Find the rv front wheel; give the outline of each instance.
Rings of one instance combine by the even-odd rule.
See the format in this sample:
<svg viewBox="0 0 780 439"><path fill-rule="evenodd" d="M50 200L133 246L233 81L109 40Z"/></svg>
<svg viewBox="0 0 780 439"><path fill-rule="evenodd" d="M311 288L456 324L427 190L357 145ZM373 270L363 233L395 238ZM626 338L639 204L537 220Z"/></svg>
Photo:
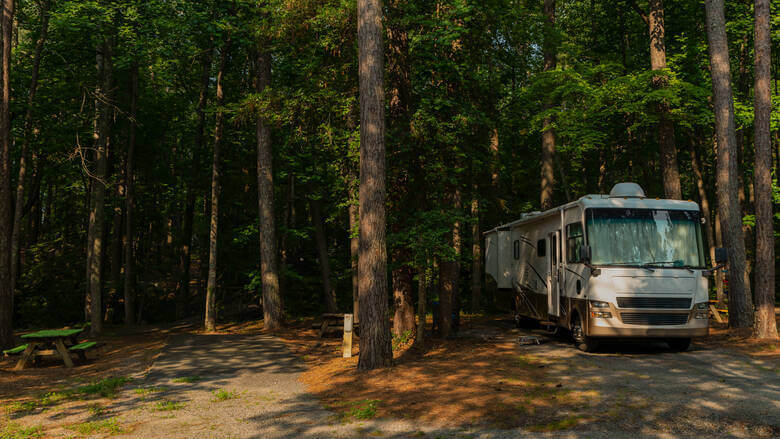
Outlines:
<svg viewBox="0 0 780 439"><path fill-rule="evenodd" d="M585 335L583 326L580 318L578 314L574 314L571 329L573 339L576 346L579 350L586 352L592 352L596 350L598 346L598 341Z"/></svg>

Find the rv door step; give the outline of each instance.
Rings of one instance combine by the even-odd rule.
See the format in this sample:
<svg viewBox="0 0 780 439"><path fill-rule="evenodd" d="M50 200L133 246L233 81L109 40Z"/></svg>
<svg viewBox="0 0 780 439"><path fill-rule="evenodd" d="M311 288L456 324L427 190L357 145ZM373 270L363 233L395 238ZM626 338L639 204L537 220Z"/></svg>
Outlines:
<svg viewBox="0 0 780 439"><path fill-rule="evenodd" d="M539 337L535 336L520 336L518 339L518 343L522 345L531 345L533 344L538 345L542 344L543 340Z"/></svg>

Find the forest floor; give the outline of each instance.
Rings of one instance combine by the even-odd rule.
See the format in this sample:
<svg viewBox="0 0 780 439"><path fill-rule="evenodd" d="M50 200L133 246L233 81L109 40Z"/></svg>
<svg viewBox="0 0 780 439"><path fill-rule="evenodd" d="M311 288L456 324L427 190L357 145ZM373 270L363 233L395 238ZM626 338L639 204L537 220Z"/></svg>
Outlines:
<svg viewBox="0 0 780 439"><path fill-rule="evenodd" d="M341 359L341 339L319 339L309 320L294 322L285 330L272 335L262 333L262 322L222 325L218 334L201 334L187 324L164 328L137 328L135 332L105 336L106 349L99 359L68 370L55 362L13 373L11 361L0 363L0 438L49 437L239 437L243 438L386 437L454 438L565 437L780 437L780 357L776 344L751 341L726 330L714 328L710 337L696 342L688 353L672 353L662 344L613 345L591 355L577 351L565 337L514 328L510 320L501 318L466 318L457 338L445 341L433 340L423 348L403 345L396 346L394 367L385 370L357 372L357 357ZM532 333L545 341L540 345L519 345L516 338Z"/></svg>

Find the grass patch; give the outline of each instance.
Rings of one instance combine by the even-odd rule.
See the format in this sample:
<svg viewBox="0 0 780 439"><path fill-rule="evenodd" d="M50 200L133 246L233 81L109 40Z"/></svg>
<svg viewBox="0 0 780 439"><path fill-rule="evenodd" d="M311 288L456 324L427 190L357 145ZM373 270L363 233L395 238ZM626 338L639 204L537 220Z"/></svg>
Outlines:
<svg viewBox="0 0 780 439"><path fill-rule="evenodd" d="M125 377L112 377L93 382L79 388L78 392L85 395L99 395L106 398L114 398L125 384L129 383L132 379Z"/></svg>
<svg viewBox="0 0 780 439"><path fill-rule="evenodd" d="M158 401L153 407L153 411L165 412L166 411L174 411L182 409L184 406L184 404L180 402L168 400L164 400L162 401Z"/></svg>
<svg viewBox="0 0 780 439"><path fill-rule="evenodd" d="M43 426L26 427L13 423L7 423L0 432L0 439L28 439L39 438L43 436Z"/></svg>
<svg viewBox="0 0 780 439"><path fill-rule="evenodd" d="M160 387L151 387L137 388L133 390L135 394L140 396L144 396L155 393L164 392L168 390L166 387L158 386Z"/></svg>
<svg viewBox="0 0 780 439"><path fill-rule="evenodd" d="M173 381L175 383L195 383L203 380L204 379L200 376L197 375L193 376L188 376L175 378Z"/></svg>
<svg viewBox="0 0 780 439"><path fill-rule="evenodd" d="M93 404L88 407L88 410L92 416L99 417L105 415L107 411L102 405L98 404Z"/></svg>
<svg viewBox="0 0 780 439"><path fill-rule="evenodd" d="M223 389L218 389L213 392L214 397L211 402L219 402L239 398L240 396L238 392L234 391L230 391Z"/></svg>
<svg viewBox="0 0 780 439"><path fill-rule="evenodd" d="M124 433L125 429L116 418L110 418L108 419L85 422L79 424L75 424L67 427L68 429L76 432L82 435L107 434L111 435Z"/></svg>
<svg viewBox="0 0 780 439"><path fill-rule="evenodd" d="M579 423L583 416L571 416L560 420L544 424L537 424L529 427L529 430L537 432L548 432L566 430L571 428L575 426Z"/></svg>
<svg viewBox="0 0 780 439"><path fill-rule="evenodd" d="M34 411L35 409L48 407L59 403L89 396L98 396L108 398L115 398L123 386L133 380L126 377L110 377L71 389L48 392L40 395L35 399L24 401L17 401L5 406L5 410L7 414L20 414Z"/></svg>
<svg viewBox="0 0 780 439"><path fill-rule="evenodd" d="M5 410L7 414L17 414L30 412L39 406L38 405L37 401L31 400L26 401L16 401L9 404L5 406Z"/></svg>
<svg viewBox="0 0 780 439"><path fill-rule="evenodd" d="M370 420L376 416L377 403L379 403L379 400L372 400L366 399L366 400L344 403L338 405L350 407L346 411L341 414L341 422L349 422L355 420Z"/></svg>

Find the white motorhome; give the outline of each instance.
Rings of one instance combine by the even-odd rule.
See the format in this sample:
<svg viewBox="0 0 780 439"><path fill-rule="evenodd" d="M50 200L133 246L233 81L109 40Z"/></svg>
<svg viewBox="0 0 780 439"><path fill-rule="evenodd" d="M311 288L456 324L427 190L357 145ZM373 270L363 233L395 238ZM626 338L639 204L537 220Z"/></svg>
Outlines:
<svg viewBox="0 0 780 439"><path fill-rule="evenodd" d="M663 339L675 350L687 350L692 337L707 335L708 331L708 276L702 244L700 210L696 202L647 198L640 186L634 183L621 183L614 186L609 195L587 195L573 202L546 211L526 214L519 219L486 232L485 270L496 282L498 289L511 294L518 322L529 319L548 322L570 330L578 348L592 352L604 338L642 338Z"/></svg>

